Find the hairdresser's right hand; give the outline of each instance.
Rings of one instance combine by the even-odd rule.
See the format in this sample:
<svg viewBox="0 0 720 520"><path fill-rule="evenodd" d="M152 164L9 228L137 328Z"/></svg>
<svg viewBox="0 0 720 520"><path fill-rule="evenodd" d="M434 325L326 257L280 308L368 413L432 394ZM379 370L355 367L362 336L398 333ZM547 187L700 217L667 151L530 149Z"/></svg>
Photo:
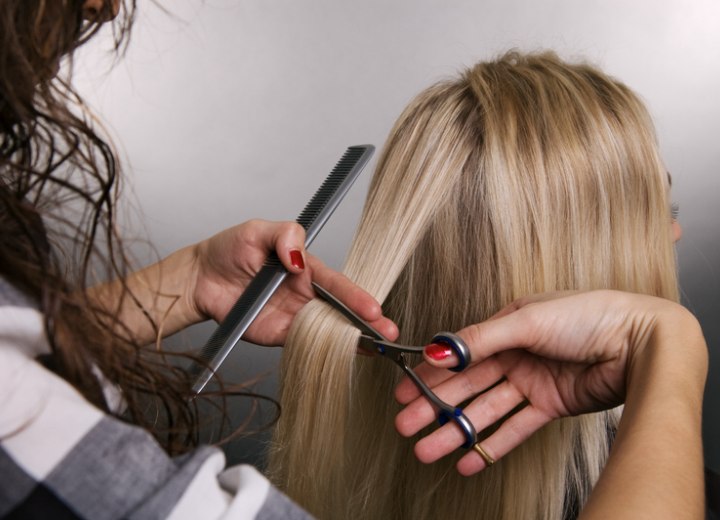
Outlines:
<svg viewBox="0 0 720 520"><path fill-rule="evenodd" d="M680 305L660 298L614 291L595 291L583 293L561 293L538 295L518 300L487 321L457 332L471 346L472 365L460 374L443 369L457 364L455 355L440 347L425 347L425 361L416 370L441 399L455 405L477 396L464 410L478 432L491 425L525 400L528 404L481 444L496 461L553 419L611 408L623 403L636 382L648 377L661 377L678 386L681 393L688 387L688 395L702 395L707 365L707 351L699 324L692 314ZM398 401L407 406L397 415L396 426L401 435L411 436L435 420L435 411L406 377L395 391ZM463 436L455 425L449 424L432 432L416 444L415 453L422 462L432 462L458 448L463 442ZM460 474L469 475L485 468L484 460L471 450L457 463ZM499 380L500 384L481 394Z"/></svg>

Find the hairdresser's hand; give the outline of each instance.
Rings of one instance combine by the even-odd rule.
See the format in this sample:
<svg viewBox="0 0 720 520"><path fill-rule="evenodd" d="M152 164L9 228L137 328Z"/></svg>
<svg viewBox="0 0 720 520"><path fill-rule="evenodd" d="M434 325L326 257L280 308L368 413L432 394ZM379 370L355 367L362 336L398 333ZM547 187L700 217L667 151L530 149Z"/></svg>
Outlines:
<svg viewBox="0 0 720 520"><path fill-rule="evenodd" d="M296 313L315 295L310 282L314 280L344 301L350 307L375 327L392 337L397 336L397 329L391 321L382 317L381 307L371 296L348 280L345 276L332 270L304 250L305 233L301 226L292 222L275 222L252 220L224 231L195 246L196 260L195 276L188 288L191 302L198 315L222 321L252 278L262 266L269 253L275 251L286 269L291 273L255 320L244 336L248 341L266 345L280 345L284 343L288 329Z"/></svg>
<svg viewBox="0 0 720 520"><path fill-rule="evenodd" d="M696 385L701 396L706 353L699 325L693 316L681 306L663 299L614 291L539 295L517 301L486 322L463 329L458 334L466 340L472 352L472 366L459 374L435 367L450 367L456 364L455 355L437 347L426 347L425 361L417 371L445 402L457 404L477 396L464 410L479 432L491 425L525 400L528 404L481 444L493 459L499 459L544 425L556 418L611 408L623 403L636 377L643 378L652 370L664 370L654 376L661 379L674 370L680 385ZM406 378L396 389L396 399L407 406L397 415L396 426L402 435L411 436L435 420L435 411ZM462 434L455 425L451 424L435 430L416 444L415 454L424 462L432 462L458 448L463 442ZM471 450L457 463L460 474L469 475L484 469L485 464L478 454ZM501 379L499 384L484 394L477 395Z"/></svg>

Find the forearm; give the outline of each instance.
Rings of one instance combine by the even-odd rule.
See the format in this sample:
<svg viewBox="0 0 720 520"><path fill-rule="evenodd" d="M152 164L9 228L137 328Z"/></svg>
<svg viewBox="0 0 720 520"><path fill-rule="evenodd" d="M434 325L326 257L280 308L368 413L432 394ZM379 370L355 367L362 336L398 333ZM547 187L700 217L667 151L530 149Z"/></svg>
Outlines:
<svg viewBox="0 0 720 520"><path fill-rule="evenodd" d="M149 344L161 337L167 336L203 319L191 302L192 287L195 283L197 255L195 246L190 246L176 252L159 262L129 275L125 280L125 292L122 281L118 280L88 289L89 297L112 318L112 325L117 332L141 344Z"/></svg>
<svg viewBox="0 0 720 520"><path fill-rule="evenodd" d="M707 352L703 336L697 321L687 313L667 320L658 320L658 325L647 345L635 359L628 376L627 399L616 439L608 462L580 518L653 518L704 518L704 490L701 427L702 396L707 369Z"/></svg>

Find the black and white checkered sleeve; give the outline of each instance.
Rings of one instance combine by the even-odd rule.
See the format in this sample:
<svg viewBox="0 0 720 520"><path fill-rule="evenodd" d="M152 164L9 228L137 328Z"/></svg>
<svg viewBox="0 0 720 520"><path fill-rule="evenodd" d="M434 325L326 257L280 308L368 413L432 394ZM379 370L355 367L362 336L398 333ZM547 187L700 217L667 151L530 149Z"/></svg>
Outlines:
<svg viewBox="0 0 720 520"><path fill-rule="evenodd" d="M251 518L262 519L309 518L305 512L272 487L266 479L250 466L238 466L226 469L224 455L215 448L203 447L179 458L170 458L149 433L106 415L86 401L73 387L34 360L48 351L42 316L29 300L0 277L0 476L0 518L82 518L86 519L147 518Z"/></svg>

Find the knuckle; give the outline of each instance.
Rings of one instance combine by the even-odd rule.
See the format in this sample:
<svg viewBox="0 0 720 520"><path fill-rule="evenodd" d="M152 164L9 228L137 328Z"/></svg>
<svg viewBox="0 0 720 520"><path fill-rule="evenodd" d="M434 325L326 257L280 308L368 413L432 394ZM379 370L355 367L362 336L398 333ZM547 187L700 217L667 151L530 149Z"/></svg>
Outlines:
<svg viewBox="0 0 720 520"><path fill-rule="evenodd" d="M482 337L482 324L476 324L465 328L461 330L458 334L467 344L470 350L473 355L477 354L481 343Z"/></svg>
<svg viewBox="0 0 720 520"><path fill-rule="evenodd" d="M242 223L228 231L231 237L236 241L240 241L240 243L244 243L254 245L258 242L259 232L258 227L255 221L251 220Z"/></svg>
<svg viewBox="0 0 720 520"><path fill-rule="evenodd" d="M485 389L478 384L475 379L471 377L468 373L461 373L455 377L460 377L460 381L464 395L472 396L476 396L483 392Z"/></svg>
<svg viewBox="0 0 720 520"><path fill-rule="evenodd" d="M296 222L288 221L279 224L279 230L282 235L297 236L304 235L304 229L301 225Z"/></svg>
<svg viewBox="0 0 720 520"><path fill-rule="evenodd" d="M263 225L263 221L256 219L252 219L243 223L238 227L242 234L247 240L256 241L261 234L261 232Z"/></svg>
<svg viewBox="0 0 720 520"><path fill-rule="evenodd" d="M243 224L241 225L251 230L257 230L263 226L266 222L262 220L258 219L250 219Z"/></svg>

